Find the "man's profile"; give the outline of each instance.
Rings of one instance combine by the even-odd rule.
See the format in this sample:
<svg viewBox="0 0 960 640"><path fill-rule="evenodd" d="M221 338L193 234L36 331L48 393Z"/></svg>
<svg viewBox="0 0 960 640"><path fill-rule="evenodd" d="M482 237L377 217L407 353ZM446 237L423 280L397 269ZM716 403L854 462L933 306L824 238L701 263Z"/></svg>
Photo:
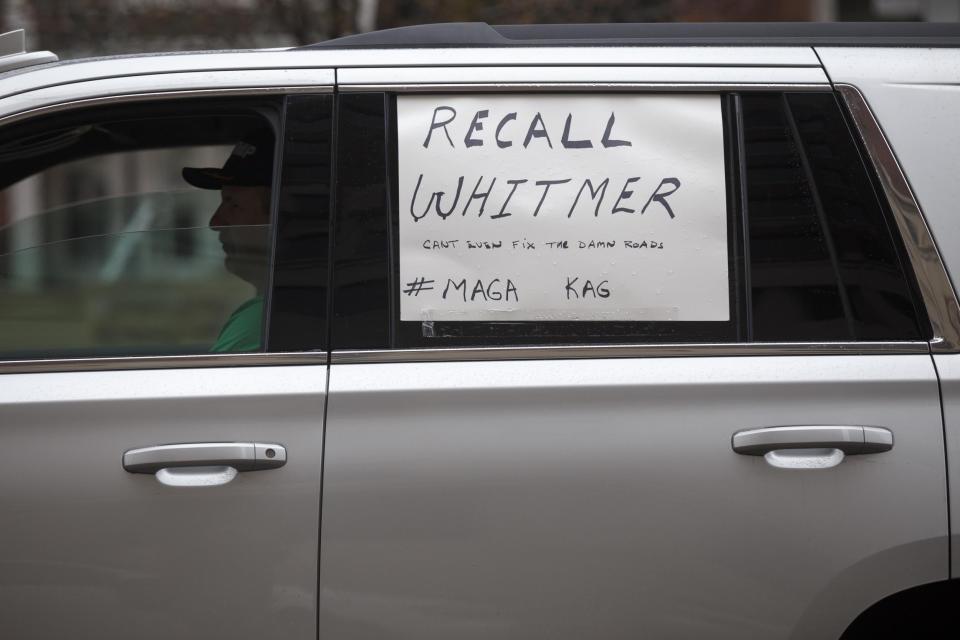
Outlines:
<svg viewBox="0 0 960 640"><path fill-rule="evenodd" d="M225 254L225 269L254 286L256 294L240 306L229 316L210 352L247 352L260 350L262 342L262 327L264 292L267 284L271 187L273 164L273 134L269 129L263 128L249 132L235 147L222 168L183 168L182 175L189 184L204 189L215 189L221 191L221 203L210 219L209 226L217 232Z"/></svg>

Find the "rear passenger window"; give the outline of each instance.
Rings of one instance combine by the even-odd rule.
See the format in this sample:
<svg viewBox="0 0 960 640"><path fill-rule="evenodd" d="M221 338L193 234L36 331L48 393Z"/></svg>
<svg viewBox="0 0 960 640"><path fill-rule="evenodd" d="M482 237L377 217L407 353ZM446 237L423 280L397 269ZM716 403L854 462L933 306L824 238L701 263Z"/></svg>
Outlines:
<svg viewBox="0 0 960 640"><path fill-rule="evenodd" d="M0 357L7 359L254 352L263 350L272 238L271 202L279 102L266 101L258 106L224 107L197 105L188 114L162 105L83 113L11 127L0 140L2 224L0 235Z"/></svg>
<svg viewBox="0 0 960 640"><path fill-rule="evenodd" d="M534 95L341 97L340 144L339 181L333 342L355 349L378 345L413 346L651 342L737 341L742 325L738 216L729 196L735 168L729 161L730 100L722 96L613 95L603 96ZM385 164L376 167L351 150L384 148ZM354 319L377 322L384 329L365 331ZM354 298L359 286L385 296ZM369 269L371 262L382 266L389 255L386 274ZM357 279L359 261L368 266L361 284ZM392 320L383 326L384 303Z"/></svg>
<svg viewBox="0 0 960 640"><path fill-rule="evenodd" d="M435 95L347 94L340 96L337 212L334 262L332 344L335 349L558 344L914 340L924 335L900 244L833 93L786 94L569 94Z"/></svg>

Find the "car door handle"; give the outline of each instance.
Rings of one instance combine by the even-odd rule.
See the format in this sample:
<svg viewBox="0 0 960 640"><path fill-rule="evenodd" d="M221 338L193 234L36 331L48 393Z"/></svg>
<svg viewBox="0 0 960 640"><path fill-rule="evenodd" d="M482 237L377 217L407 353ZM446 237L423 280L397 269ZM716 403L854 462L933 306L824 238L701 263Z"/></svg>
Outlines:
<svg viewBox="0 0 960 640"><path fill-rule="evenodd" d="M174 486L210 486L228 483L239 472L272 469L284 466L287 459L286 449L282 445L256 442L221 442L217 443L189 443L152 446L126 451L123 456L123 468L130 473L155 474L160 482Z"/></svg>
<svg viewBox="0 0 960 640"><path fill-rule="evenodd" d="M894 444L892 431L879 427L811 425L807 426L782 426L743 430L732 435L732 447L735 452L744 455L763 456L771 466L783 468L827 468L838 465L846 455L856 455L882 452L891 450Z"/></svg>

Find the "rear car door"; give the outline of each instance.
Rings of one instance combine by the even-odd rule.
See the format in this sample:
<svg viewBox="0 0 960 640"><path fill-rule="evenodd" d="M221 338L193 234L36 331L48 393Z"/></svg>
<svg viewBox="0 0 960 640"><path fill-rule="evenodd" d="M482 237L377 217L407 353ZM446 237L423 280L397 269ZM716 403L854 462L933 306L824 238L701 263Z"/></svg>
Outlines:
<svg viewBox="0 0 960 640"><path fill-rule="evenodd" d="M338 181L331 326L332 344L321 541L320 628L325 637L479 637L836 638L865 607L896 590L948 577L948 533L942 425L926 298L917 290L904 239L843 103L816 64L765 68L763 50L745 50L739 67L493 68L339 69ZM525 55L510 50L510 65Z"/></svg>
<svg viewBox="0 0 960 640"><path fill-rule="evenodd" d="M117 77L116 61L89 70L108 79L60 83L2 101L3 224L0 228L0 327L0 501L6 511L0 539L0 621L10 637L187 638L316 638L316 580L326 369L325 332L332 70L311 70L296 96L285 85L298 79L288 71L178 73ZM37 87L58 74L54 68L38 71Z"/></svg>

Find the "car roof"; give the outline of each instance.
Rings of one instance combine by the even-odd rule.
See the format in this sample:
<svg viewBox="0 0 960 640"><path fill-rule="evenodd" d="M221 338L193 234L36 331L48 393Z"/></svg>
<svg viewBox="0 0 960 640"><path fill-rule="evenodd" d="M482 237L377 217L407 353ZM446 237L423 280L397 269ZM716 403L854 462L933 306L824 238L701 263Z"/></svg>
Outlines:
<svg viewBox="0 0 960 640"><path fill-rule="evenodd" d="M667 23L492 25L479 22L465 22L409 26L347 36L302 47L308 49L452 47L626 46L708 46L885 46L960 47L960 23L884 22L858 23L849 22L817 23L806 22L752 23Z"/></svg>

